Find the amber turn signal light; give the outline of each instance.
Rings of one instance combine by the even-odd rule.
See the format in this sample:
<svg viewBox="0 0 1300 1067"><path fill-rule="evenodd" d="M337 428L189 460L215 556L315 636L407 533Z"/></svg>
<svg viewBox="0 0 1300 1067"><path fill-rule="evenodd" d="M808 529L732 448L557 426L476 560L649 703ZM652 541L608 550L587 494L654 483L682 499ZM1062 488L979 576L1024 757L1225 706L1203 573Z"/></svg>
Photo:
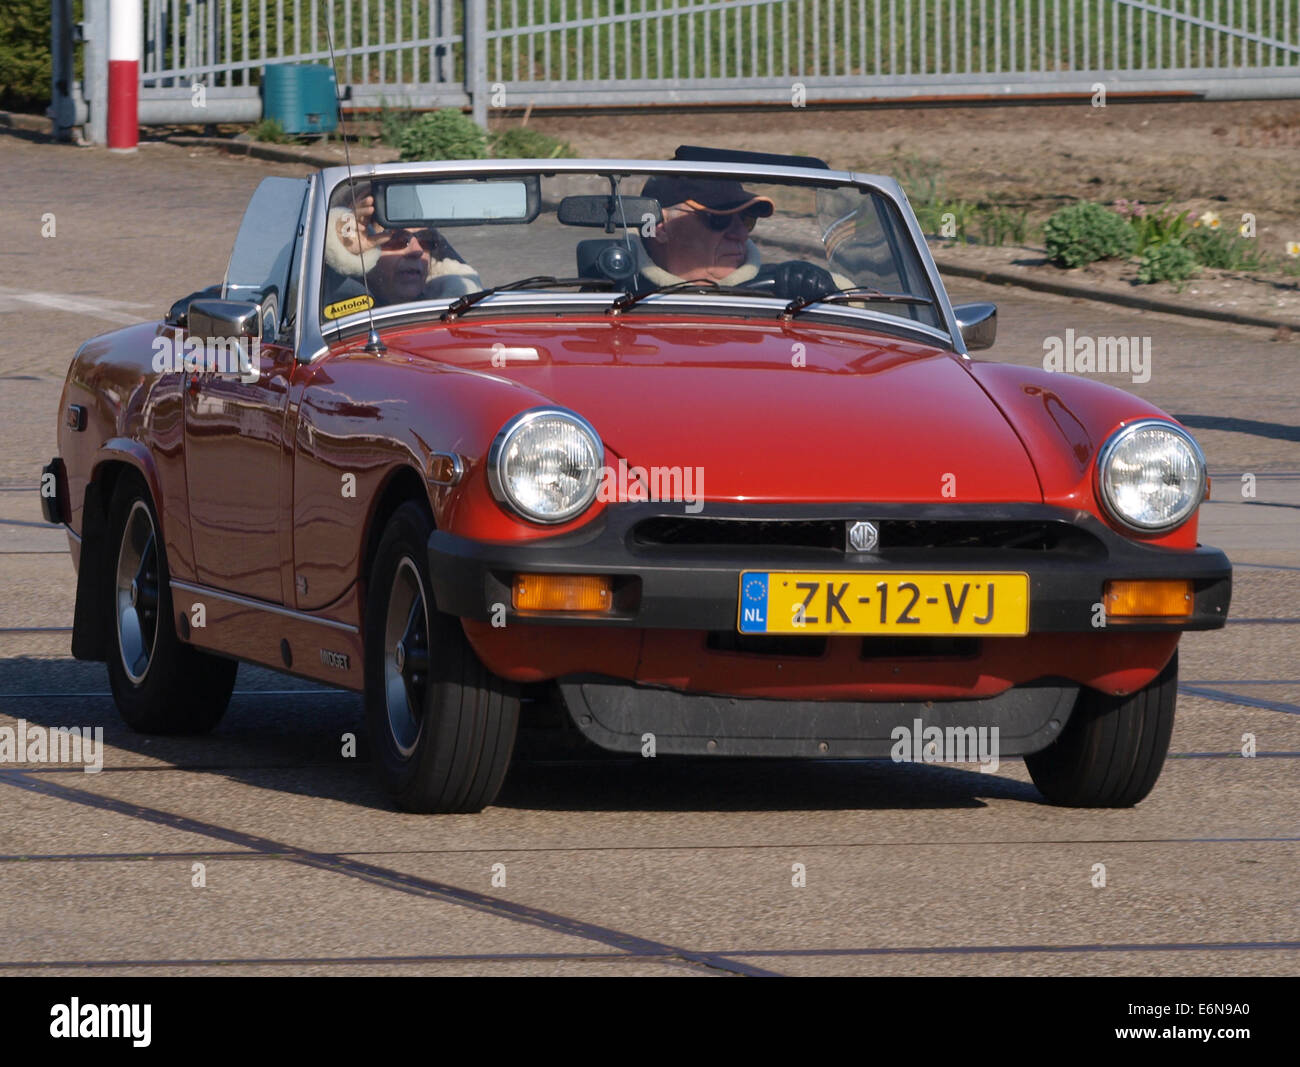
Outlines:
<svg viewBox="0 0 1300 1067"><path fill-rule="evenodd" d="M605 576L520 574L515 576L513 588L513 607L518 611L609 613L613 607L611 579Z"/></svg>
<svg viewBox="0 0 1300 1067"><path fill-rule="evenodd" d="M1119 580L1106 582L1104 599L1106 615L1113 618L1132 617L1183 617L1191 615L1194 604L1192 581L1184 580Z"/></svg>

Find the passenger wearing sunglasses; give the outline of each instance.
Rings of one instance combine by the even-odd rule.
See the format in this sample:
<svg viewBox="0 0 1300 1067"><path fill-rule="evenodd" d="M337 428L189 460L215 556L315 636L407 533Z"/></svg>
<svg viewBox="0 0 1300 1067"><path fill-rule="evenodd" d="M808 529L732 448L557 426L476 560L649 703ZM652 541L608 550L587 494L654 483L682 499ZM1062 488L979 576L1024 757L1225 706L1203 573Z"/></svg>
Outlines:
<svg viewBox="0 0 1300 1067"><path fill-rule="evenodd" d="M837 288L840 283L824 268L797 260L764 267L758 248L749 237L759 219L771 217L776 207L769 197L751 194L736 180L667 176L649 178L641 194L659 201L663 218L652 236L641 238L646 258L640 265L639 287L646 290L688 281L713 281L721 285L754 285L759 292L769 292L783 299L814 297Z"/></svg>
<svg viewBox="0 0 1300 1067"><path fill-rule="evenodd" d="M349 188L342 187L329 214L325 255L327 316L330 304L345 303L368 292L377 306L460 295L483 288L477 273L459 255L438 230L432 228L382 229L374 224L375 204L367 185L358 184L354 212Z"/></svg>

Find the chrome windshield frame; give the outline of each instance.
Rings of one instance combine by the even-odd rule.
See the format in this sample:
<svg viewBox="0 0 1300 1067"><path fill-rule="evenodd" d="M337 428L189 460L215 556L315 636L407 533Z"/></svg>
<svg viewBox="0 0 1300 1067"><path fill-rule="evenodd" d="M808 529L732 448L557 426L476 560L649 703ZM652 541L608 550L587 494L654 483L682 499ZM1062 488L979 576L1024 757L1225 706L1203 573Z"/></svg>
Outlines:
<svg viewBox="0 0 1300 1067"><path fill-rule="evenodd" d="M467 160L373 164L364 166L323 168L314 175L309 195L310 207L299 292L299 330L297 356L299 363L312 363L330 347L319 317L324 260L323 254L329 199L340 183L392 177L443 177L529 173L548 175L582 173L597 175L624 174L689 174L764 181L792 181L821 186L852 186L884 197L897 208L936 301L936 311L947 332L912 320L837 305L823 304L812 305L804 315L846 323L878 326L885 322L927 335L963 358L969 359L953 308L919 224L901 186L894 178L828 169L717 162L622 159L535 159L527 160ZM772 297L737 298L721 295L703 298L692 294L653 294L641 305L699 309L705 300L711 308L739 313L758 308L769 310L779 302ZM329 324L329 334L352 333L358 321L363 323L422 318L450 304L450 300L423 302L418 305L403 305L350 315ZM568 294L547 292L546 302L605 307L619 294ZM537 306L538 296L518 292L491 297L475 307Z"/></svg>

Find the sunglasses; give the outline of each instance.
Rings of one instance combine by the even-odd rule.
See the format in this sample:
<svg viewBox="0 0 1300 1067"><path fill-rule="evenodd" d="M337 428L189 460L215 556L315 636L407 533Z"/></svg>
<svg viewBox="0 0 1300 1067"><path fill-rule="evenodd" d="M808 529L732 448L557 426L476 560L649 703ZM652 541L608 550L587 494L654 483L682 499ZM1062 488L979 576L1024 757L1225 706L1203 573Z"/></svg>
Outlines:
<svg viewBox="0 0 1300 1067"><path fill-rule="evenodd" d="M752 231L761 215L753 211L738 213L721 213L699 208L685 208L685 210L700 217L713 232L723 232L729 228L733 220L738 217L748 232Z"/></svg>
<svg viewBox="0 0 1300 1067"><path fill-rule="evenodd" d="M368 231L371 237L377 241L380 248L385 251L397 251L407 249L412 239L416 240L426 252L433 253L439 242L439 234L434 229L424 229L416 231L403 229L395 230L382 230L372 226Z"/></svg>

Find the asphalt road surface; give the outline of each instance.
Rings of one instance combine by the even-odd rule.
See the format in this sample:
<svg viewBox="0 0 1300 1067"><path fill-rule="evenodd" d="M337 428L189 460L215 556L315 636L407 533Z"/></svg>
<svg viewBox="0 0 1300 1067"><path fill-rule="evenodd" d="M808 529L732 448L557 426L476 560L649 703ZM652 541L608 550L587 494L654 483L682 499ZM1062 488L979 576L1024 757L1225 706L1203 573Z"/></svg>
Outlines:
<svg viewBox="0 0 1300 1067"><path fill-rule="evenodd" d="M1045 338L1075 332L1152 337L1152 376L1143 384L1117 380L1187 422L1206 448L1215 485L1202 519L1202 540L1226 548L1238 570L1228 629L1185 638L1172 755L1152 796L1131 811L1062 810L1043 804L1020 760L1005 760L998 771L874 762L774 763L593 758L530 739L496 805L478 816L412 816L393 812L371 776L358 697L245 666L227 718L207 739L147 739L128 732L115 714L102 665L73 662L67 649L75 583L63 533L42 523L35 488L39 467L54 454L58 396L69 359L80 341L123 323L160 316L172 300L221 277L247 194L262 176L302 169L147 143L134 158L0 135L0 682L0 725L103 726L106 746L101 774L66 766L0 763L0 973L307 974L1300 974L1300 424L1295 385L1296 342L1273 342L1266 333L962 283L950 286L955 299L996 299L1002 336L990 358L1041 364ZM357 756L342 755L345 733L358 735ZM43 216L53 213L56 235L42 238Z"/></svg>

